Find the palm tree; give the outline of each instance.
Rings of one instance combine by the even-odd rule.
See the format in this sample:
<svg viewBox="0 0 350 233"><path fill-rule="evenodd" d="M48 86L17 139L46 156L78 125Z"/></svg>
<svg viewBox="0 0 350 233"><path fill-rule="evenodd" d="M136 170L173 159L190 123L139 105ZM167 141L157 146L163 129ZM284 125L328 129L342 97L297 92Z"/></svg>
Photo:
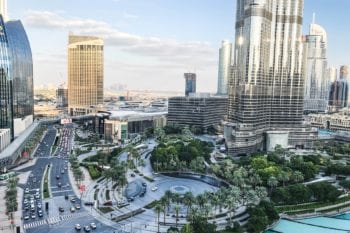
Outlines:
<svg viewBox="0 0 350 233"><path fill-rule="evenodd" d="M229 225L231 226L232 218L233 214L234 214L237 203L237 199L233 198L235 197L230 196L226 201L226 203L228 206L229 221Z"/></svg>
<svg viewBox="0 0 350 233"><path fill-rule="evenodd" d="M250 184L253 186L254 190L256 186L257 185L262 183L262 181L260 177L257 173L254 173L250 175L249 180Z"/></svg>
<svg viewBox="0 0 350 233"><path fill-rule="evenodd" d="M158 231L156 232L160 233L160 214L162 210L162 206L159 204L157 204L154 209L154 210L157 214L158 229Z"/></svg>
<svg viewBox="0 0 350 233"><path fill-rule="evenodd" d="M284 171L282 171L278 176L278 180L281 181L282 181L283 185L283 187L285 187L285 183L289 181L290 180L290 176L288 172Z"/></svg>
<svg viewBox="0 0 350 233"><path fill-rule="evenodd" d="M184 201L184 203L187 207L187 216L189 212L189 210L192 206L194 202L195 198L193 194L191 193L193 192L186 192L183 199Z"/></svg>
<svg viewBox="0 0 350 233"><path fill-rule="evenodd" d="M304 181L304 177L303 173L299 171L295 171L293 174L293 178L294 182L298 183Z"/></svg>
<svg viewBox="0 0 350 233"><path fill-rule="evenodd" d="M214 207L214 217L216 214L218 205L220 204L220 199L219 195L216 194L216 196L215 194L211 200L211 203Z"/></svg>
<svg viewBox="0 0 350 233"><path fill-rule="evenodd" d="M277 187L278 183L278 179L277 181L276 177L272 176L268 179L267 183L270 188L270 193L272 192L273 188Z"/></svg>
<svg viewBox="0 0 350 233"><path fill-rule="evenodd" d="M169 190L167 190L164 195L164 197L166 200L167 205L168 209L169 212L170 204L170 203L172 199L173 193Z"/></svg>
<svg viewBox="0 0 350 233"><path fill-rule="evenodd" d="M178 219L179 212L181 209L179 205L175 205L174 209L176 214L176 229L178 225L178 223L179 217Z"/></svg>
<svg viewBox="0 0 350 233"><path fill-rule="evenodd" d="M163 209L162 210L164 218L163 220L165 225L166 222L166 217L168 202L167 204L167 200L164 195L160 200L160 203Z"/></svg>
<svg viewBox="0 0 350 233"><path fill-rule="evenodd" d="M206 221L208 221L210 212L211 212L212 206L208 203L206 203L203 208L204 209L204 213L205 215Z"/></svg>

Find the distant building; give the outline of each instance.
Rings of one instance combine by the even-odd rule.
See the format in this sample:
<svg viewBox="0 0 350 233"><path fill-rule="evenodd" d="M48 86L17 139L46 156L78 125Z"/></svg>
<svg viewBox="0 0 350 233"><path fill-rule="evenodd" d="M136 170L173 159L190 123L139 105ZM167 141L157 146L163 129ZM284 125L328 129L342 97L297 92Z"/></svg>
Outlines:
<svg viewBox="0 0 350 233"><path fill-rule="evenodd" d="M349 71L348 70L348 66L341 66L340 70L339 79L338 79L331 85L329 97L329 105L339 110L339 109L350 106L349 105L349 84L348 75Z"/></svg>
<svg viewBox="0 0 350 233"><path fill-rule="evenodd" d="M218 81L217 94L220 95L227 95L228 91L228 82L230 75L231 62L232 50L232 44L228 40L224 40L223 42L222 40L222 46L219 51L219 60L218 77Z"/></svg>
<svg viewBox="0 0 350 233"><path fill-rule="evenodd" d="M314 22L310 26L309 35L306 36L305 46L306 66L305 86L304 101L304 112L324 112L327 110L329 94L329 74L327 71L327 59L326 55L327 45L327 34L324 28Z"/></svg>
<svg viewBox="0 0 350 233"><path fill-rule="evenodd" d="M168 120L167 124L170 125L197 127L205 131L210 127L216 127L221 124L225 117L227 113L227 103L228 99L224 96L208 96L193 95L195 96L177 97L173 97L169 98L168 103Z"/></svg>
<svg viewBox="0 0 350 233"><path fill-rule="evenodd" d="M104 71L103 59L104 49L104 45L103 40L97 37L87 36L80 36L69 34L68 55L68 104L69 112L72 116L89 114L96 112L96 107L103 104L103 93Z"/></svg>
<svg viewBox="0 0 350 233"><path fill-rule="evenodd" d="M68 106L68 89L63 87L59 87L56 91L56 107L61 108L69 107Z"/></svg>
<svg viewBox="0 0 350 233"><path fill-rule="evenodd" d="M2 152L11 142L11 134L10 129L0 129L0 152Z"/></svg>
<svg viewBox="0 0 350 233"><path fill-rule="evenodd" d="M194 73L186 73L184 74L185 80L185 95L187 96L191 93L196 93L196 74Z"/></svg>
<svg viewBox="0 0 350 233"><path fill-rule="evenodd" d="M96 115L109 115L103 122L104 134L105 139L111 141L115 142L128 139L130 135L140 134L144 133L146 129L151 128L165 127L167 120L167 112L153 112L116 110L117 111L105 111Z"/></svg>
<svg viewBox="0 0 350 233"><path fill-rule="evenodd" d="M350 131L350 110L348 109L343 109L336 113L330 114L309 114L307 117L310 122L312 126L316 127L320 129L324 129L336 131Z"/></svg>

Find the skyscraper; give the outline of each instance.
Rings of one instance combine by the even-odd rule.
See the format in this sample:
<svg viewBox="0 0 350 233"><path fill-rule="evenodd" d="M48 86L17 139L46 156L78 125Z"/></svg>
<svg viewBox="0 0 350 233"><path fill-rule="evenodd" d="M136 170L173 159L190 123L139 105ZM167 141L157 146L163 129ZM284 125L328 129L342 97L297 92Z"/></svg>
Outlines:
<svg viewBox="0 0 350 233"><path fill-rule="evenodd" d="M334 107L335 110L342 109L340 108L348 107L350 103L349 102L349 84L348 75L349 71L348 70L348 66L341 66L340 70L339 77L331 86L329 96L329 105Z"/></svg>
<svg viewBox="0 0 350 233"><path fill-rule="evenodd" d="M9 46L11 53L12 70L13 82L13 97L14 113L13 111L14 118L23 118L30 115L34 115L34 104L33 81L33 65L31 49L26 33L21 21L17 20L13 21L12 20L5 23L6 30L8 37Z"/></svg>
<svg viewBox="0 0 350 233"><path fill-rule="evenodd" d="M186 73L184 74L185 80L185 96L189 96L190 93L195 93L196 91L196 74L194 73Z"/></svg>
<svg viewBox="0 0 350 233"><path fill-rule="evenodd" d="M304 83L303 70L303 49L302 32L303 10L303 0L295 0L291 1L279 0L237 0L235 49L234 54L233 73L229 83L229 93L228 122L225 127L225 136L229 154L233 155L248 154L264 149L265 133L271 130L279 130L301 126L303 115Z"/></svg>
<svg viewBox="0 0 350 233"><path fill-rule="evenodd" d="M310 30L309 35L306 36L305 48L306 60L305 90L304 111L307 112L326 112L328 104L329 88L327 68L327 60L326 56L327 42L327 33L321 26L317 24L316 25L314 21L310 26Z"/></svg>
<svg viewBox="0 0 350 233"><path fill-rule="evenodd" d="M6 22L8 20L7 5L7 0L0 0L0 13L3 17L4 22Z"/></svg>
<svg viewBox="0 0 350 233"><path fill-rule="evenodd" d="M13 121L13 111L12 82L13 82L11 74L11 63L10 56L11 58L8 40L2 15L0 15L0 54L1 58L0 63L0 129L10 129L12 139L14 134Z"/></svg>
<svg viewBox="0 0 350 233"><path fill-rule="evenodd" d="M69 34L68 57L68 107L71 115L85 115L94 112L93 108L99 105L103 104L103 86L104 78L103 55L104 45L103 40L97 37L87 36L80 36Z"/></svg>
<svg viewBox="0 0 350 233"><path fill-rule="evenodd" d="M232 44L228 40L224 40L223 42L222 40L222 46L219 51L219 60L218 79L218 83L217 94L220 95L227 95L228 85L228 81L230 74L231 63L232 49Z"/></svg>

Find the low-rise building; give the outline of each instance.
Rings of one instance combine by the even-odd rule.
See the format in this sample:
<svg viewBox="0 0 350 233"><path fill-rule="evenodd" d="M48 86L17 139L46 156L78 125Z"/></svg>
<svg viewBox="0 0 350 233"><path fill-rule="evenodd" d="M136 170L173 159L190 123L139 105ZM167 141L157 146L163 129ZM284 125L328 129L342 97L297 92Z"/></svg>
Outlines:
<svg viewBox="0 0 350 233"><path fill-rule="evenodd" d="M324 129L336 131L350 131L350 112L347 108L337 113L329 114L312 114L308 115L307 119L313 126L318 128L320 129Z"/></svg>
<svg viewBox="0 0 350 233"><path fill-rule="evenodd" d="M11 142L11 133L10 129L0 129L0 152L4 150Z"/></svg>
<svg viewBox="0 0 350 233"><path fill-rule="evenodd" d="M210 127L215 127L221 124L225 118L227 113L227 106L228 100L227 96L221 96L199 95L192 95L188 96L178 97L173 97L169 98L168 103L168 125L186 126L193 127L198 127L205 131Z"/></svg>

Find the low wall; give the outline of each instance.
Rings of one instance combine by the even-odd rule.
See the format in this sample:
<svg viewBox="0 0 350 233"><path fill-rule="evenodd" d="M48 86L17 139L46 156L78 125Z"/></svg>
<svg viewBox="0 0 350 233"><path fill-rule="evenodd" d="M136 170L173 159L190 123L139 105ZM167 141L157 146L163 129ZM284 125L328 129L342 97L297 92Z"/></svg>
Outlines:
<svg viewBox="0 0 350 233"><path fill-rule="evenodd" d="M230 186L228 182L225 181L215 177L202 174L193 173L187 172L163 172L159 174L161 174L167 176L178 178L183 178L197 180L219 188L222 187L228 188Z"/></svg>

